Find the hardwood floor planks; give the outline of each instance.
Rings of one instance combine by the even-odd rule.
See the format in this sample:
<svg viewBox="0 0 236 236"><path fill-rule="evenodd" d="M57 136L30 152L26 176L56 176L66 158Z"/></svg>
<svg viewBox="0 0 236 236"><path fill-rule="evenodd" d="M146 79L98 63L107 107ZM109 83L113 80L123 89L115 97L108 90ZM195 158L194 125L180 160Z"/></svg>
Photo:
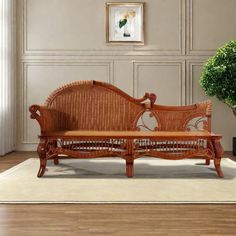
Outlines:
<svg viewBox="0 0 236 236"><path fill-rule="evenodd" d="M92 205L85 204L69 205L65 204L61 205L55 204L50 205L0 205L0 229L1 235L45 235L49 236L54 235L125 235L134 235L138 236L149 235L181 235L185 236L194 235L235 235L236 231L235 227L236 223L236 205L145 205L105 204L101 205L97 204Z"/></svg>

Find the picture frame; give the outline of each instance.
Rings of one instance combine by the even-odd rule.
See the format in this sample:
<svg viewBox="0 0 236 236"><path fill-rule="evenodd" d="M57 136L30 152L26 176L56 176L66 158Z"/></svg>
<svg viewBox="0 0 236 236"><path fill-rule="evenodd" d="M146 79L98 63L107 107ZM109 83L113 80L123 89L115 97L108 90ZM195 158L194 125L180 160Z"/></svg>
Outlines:
<svg viewBox="0 0 236 236"><path fill-rule="evenodd" d="M119 2L107 2L106 5L106 42L109 44L139 44L143 45L144 43L144 2L133 2L129 3L125 2L123 3Z"/></svg>

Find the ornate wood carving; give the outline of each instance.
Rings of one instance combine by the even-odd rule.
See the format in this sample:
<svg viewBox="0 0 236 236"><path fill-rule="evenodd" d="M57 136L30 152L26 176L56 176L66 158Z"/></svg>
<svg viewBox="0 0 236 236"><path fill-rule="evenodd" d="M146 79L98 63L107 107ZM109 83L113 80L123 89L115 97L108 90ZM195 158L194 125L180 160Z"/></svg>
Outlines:
<svg viewBox="0 0 236 236"><path fill-rule="evenodd" d="M37 176L40 177L44 175L42 174L44 174L47 162L47 155L46 157L47 151L47 140L45 139L40 139L40 141L38 145L37 151L39 156L40 162L40 166Z"/></svg>
<svg viewBox="0 0 236 236"><path fill-rule="evenodd" d="M148 110L141 114L141 116L140 116L138 121L137 124L136 130L141 131L141 130L148 131L157 131L158 129L157 124L158 126L158 122L157 119L153 113L152 111Z"/></svg>
<svg viewBox="0 0 236 236"><path fill-rule="evenodd" d="M222 178L224 177L220 164L222 155L224 151L223 150L222 146L219 139L215 139L214 138L213 143L215 154L214 163L218 176Z"/></svg>

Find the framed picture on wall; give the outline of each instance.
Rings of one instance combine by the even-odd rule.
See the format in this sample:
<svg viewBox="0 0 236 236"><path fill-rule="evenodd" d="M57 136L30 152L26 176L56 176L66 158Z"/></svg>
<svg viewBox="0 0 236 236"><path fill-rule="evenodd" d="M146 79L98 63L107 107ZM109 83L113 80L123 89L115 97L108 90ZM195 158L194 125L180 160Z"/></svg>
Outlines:
<svg viewBox="0 0 236 236"><path fill-rule="evenodd" d="M106 3L106 39L107 43L124 44L144 44L144 27L143 23L144 7L144 3L139 2L137 3L134 2L130 3L117 3L113 2L111 3Z"/></svg>

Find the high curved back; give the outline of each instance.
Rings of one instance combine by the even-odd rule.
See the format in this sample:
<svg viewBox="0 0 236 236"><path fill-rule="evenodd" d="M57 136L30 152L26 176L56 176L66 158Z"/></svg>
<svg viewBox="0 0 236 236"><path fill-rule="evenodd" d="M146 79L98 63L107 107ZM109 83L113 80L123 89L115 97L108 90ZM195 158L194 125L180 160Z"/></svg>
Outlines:
<svg viewBox="0 0 236 236"><path fill-rule="evenodd" d="M77 82L74 82L61 87L53 92L46 101L45 106L57 111L59 115L59 122L66 130L93 130L116 131L122 131L135 130L135 125L139 116L143 113L146 108L143 102L147 99L149 94L145 94L143 98L139 99L135 99L114 86L107 83L96 81L81 81Z"/></svg>

